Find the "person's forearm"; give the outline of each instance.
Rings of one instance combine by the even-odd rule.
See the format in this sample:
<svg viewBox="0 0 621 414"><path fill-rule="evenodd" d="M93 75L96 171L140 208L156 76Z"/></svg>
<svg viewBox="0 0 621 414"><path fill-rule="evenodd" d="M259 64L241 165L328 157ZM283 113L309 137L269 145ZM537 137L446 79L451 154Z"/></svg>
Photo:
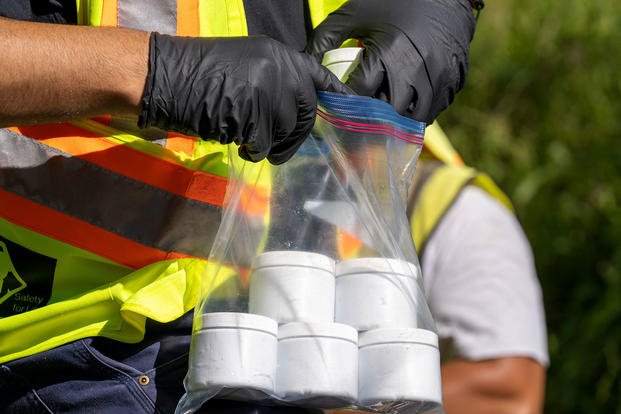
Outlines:
<svg viewBox="0 0 621 414"><path fill-rule="evenodd" d="M443 401L447 414L533 414L541 413L545 383L545 368L534 360L527 358L501 358L483 361L476 361L456 360L442 364Z"/></svg>
<svg viewBox="0 0 621 414"><path fill-rule="evenodd" d="M0 18L0 49L2 56L0 60L0 126L19 125L48 122L57 122L106 114L138 115L148 67L149 33L123 29L84 27L22 22Z"/></svg>

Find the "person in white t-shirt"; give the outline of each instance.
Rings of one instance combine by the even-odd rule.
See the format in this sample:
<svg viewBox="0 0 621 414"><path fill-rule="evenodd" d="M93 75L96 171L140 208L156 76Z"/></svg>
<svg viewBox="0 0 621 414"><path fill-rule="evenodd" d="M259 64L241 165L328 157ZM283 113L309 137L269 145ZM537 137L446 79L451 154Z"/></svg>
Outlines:
<svg viewBox="0 0 621 414"><path fill-rule="evenodd" d="M547 338L541 289L537 279L531 247L516 216L489 193L474 185L465 185L460 189L419 250L425 293L440 336L441 346L444 408L448 414L474 413L478 414L537 413L542 410L546 368L548 364ZM424 187L431 182L430 177L434 172L425 167L426 161L421 161L417 170L418 188L410 195L414 213L424 197L430 196ZM426 176L422 185L419 180L422 175Z"/></svg>

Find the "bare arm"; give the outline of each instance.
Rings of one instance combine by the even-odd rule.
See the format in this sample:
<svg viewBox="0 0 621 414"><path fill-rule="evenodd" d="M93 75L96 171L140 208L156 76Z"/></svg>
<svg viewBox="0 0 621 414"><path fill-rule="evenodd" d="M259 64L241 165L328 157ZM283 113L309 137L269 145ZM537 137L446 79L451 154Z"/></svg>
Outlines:
<svg viewBox="0 0 621 414"><path fill-rule="evenodd" d="M533 359L524 357L507 357L482 361L452 360L442 364L443 406L447 414L537 414L542 412L545 383L545 368ZM351 410L325 410L325 414L362 414L362 412Z"/></svg>
<svg viewBox="0 0 621 414"><path fill-rule="evenodd" d="M545 368L533 359L521 357L512 357L480 361L452 360L442 365L442 375L444 406L447 414L533 414L542 413L542 408L545 384Z"/></svg>
<svg viewBox="0 0 621 414"><path fill-rule="evenodd" d="M18 125L48 122L56 122L105 114L138 114L148 68L149 33L125 29L84 27L23 22L0 18L0 50L2 57L0 61L0 126Z"/></svg>

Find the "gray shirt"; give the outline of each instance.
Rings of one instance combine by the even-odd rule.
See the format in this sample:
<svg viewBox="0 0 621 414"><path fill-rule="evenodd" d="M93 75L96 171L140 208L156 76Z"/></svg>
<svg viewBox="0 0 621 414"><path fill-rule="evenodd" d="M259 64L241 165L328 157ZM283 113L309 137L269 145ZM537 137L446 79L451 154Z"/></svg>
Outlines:
<svg viewBox="0 0 621 414"><path fill-rule="evenodd" d="M547 338L541 290L536 274L531 248L519 222L514 215L481 189L470 186L463 190L427 242L421 261L424 287L430 308L436 322L443 347L443 358L454 356L475 360L512 356L531 357L544 365L548 364Z"/></svg>

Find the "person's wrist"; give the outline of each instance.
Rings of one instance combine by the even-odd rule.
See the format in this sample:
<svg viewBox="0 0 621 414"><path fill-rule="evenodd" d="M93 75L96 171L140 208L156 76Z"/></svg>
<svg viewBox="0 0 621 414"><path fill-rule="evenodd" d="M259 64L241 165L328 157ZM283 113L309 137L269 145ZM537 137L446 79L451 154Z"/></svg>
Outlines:
<svg viewBox="0 0 621 414"><path fill-rule="evenodd" d="M146 85L146 81L147 77L150 51L149 52L150 34L148 33L140 33L138 41L138 48L136 58L133 62L132 75L131 92L129 96L129 102L133 109L134 113L138 114L142 107L142 99Z"/></svg>
<svg viewBox="0 0 621 414"><path fill-rule="evenodd" d="M119 61L121 64L114 79L112 81L112 88L116 89L119 100L119 113L127 115L137 115L141 112L143 95L145 91L145 85L147 77L149 61L149 43L150 33L132 30L126 32L127 34L124 39L127 42L121 55Z"/></svg>

